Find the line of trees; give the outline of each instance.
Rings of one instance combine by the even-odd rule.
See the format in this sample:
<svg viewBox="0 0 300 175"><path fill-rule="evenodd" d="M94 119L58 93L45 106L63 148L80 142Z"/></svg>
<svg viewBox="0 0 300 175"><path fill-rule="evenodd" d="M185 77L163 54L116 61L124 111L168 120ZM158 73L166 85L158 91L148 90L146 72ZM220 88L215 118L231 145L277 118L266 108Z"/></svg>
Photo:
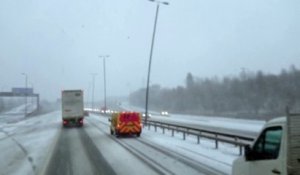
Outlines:
<svg viewBox="0 0 300 175"><path fill-rule="evenodd" d="M300 71L295 66L291 66L288 70L283 69L279 75L267 74L261 71L254 73L242 71L239 76L233 77L227 77L220 79L216 77L212 78L201 78L195 77L190 73L187 74L185 81L185 86L179 86L175 88L163 88L159 85L151 85L149 93L149 108L155 110L168 110L172 112L181 113L203 115L212 115L242 117L258 117L279 116L285 114L285 107L288 106L293 110L299 111L300 105ZM130 94L129 100L131 104L144 107L145 101L145 88L136 91Z"/></svg>

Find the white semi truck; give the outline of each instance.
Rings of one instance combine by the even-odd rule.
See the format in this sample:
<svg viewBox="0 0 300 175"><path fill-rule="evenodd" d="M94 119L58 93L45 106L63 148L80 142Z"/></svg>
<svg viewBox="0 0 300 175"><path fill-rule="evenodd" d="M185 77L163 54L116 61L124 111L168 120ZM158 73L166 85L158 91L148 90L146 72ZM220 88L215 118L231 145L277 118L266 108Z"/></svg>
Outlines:
<svg viewBox="0 0 300 175"><path fill-rule="evenodd" d="M62 104L62 121L63 126L75 125L76 126L83 126L84 112L84 111L83 90L64 90L63 89L61 98Z"/></svg>
<svg viewBox="0 0 300 175"><path fill-rule="evenodd" d="M232 175L300 175L300 114L290 114L287 109L287 115L288 116L274 119L266 123L262 131L259 136L254 142L251 146L245 146L245 155L241 157L234 161L232 169Z"/></svg>

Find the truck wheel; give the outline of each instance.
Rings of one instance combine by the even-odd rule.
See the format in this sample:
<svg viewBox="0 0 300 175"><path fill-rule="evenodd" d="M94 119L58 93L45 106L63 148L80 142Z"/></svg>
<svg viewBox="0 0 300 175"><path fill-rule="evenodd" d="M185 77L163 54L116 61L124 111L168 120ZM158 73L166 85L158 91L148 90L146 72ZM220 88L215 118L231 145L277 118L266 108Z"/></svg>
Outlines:
<svg viewBox="0 0 300 175"><path fill-rule="evenodd" d="M140 137L140 134L142 133L137 133L137 137Z"/></svg>
<svg viewBox="0 0 300 175"><path fill-rule="evenodd" d="M110 129L110 134L113 135L113 131L111 130Z"/></svg>

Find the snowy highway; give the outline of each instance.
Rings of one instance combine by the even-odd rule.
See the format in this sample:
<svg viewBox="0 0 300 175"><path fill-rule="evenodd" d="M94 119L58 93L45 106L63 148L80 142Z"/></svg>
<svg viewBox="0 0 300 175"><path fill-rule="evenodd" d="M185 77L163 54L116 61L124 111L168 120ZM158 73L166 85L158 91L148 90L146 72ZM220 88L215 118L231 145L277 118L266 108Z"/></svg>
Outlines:
<svg viewBox="0 0 300 175"><path fill-rule="evenodd" d="M51 156L50 162L48 164L45 172L41 173L50 175L55 174L63 174L67 175L76 174L80 175L81 174L113 174L112 170L102 157L101 153L98 151L88 135L86 134L85 129L77 128L68 128L59 130L59 136L58 140L55 145L55 148L50 156Z"/></svg>
<svg viewBox="0 0 300 175"><path fill-rule="evenodd" d="M143 174L223 174L223 173L212 169L204 168L201 163L179 153L168 149L168 145L162 146L152 141L145 130L146 134L139 138L132 136L117 138L109 134L109 126L102 117L98 119L93 117L87 122L96 128L89 127L90 133L92 134L94 128L96 133L100 132L103 137L106 136L106 139L110 139L107 142L111 143L109 147L107 151L102 151L107 153L106 158L117 172L117 174L128 174L132 173L135 174L139 174L139 172L143 172ZM115 152L119 152L113 157L111 156L111 152ZM130 155L123 156L122 152L130 153ZM95 139L99 142L106 143L99 139ZM127 169L128 172L124 173L124 169ZM123 160L119 160L121 154ZM110 146L114 145L112 150ZM120 167L121 164L125 167Z"/></svg>
<svg viewBox="0 0 300 175"><path fill-rule="evenodd" d="M143 174L227 174L226 173L207 167L200 162L182 154L171 150L167 148L167 145L163 147L150 140L146 136L139 138L132 136L117 138L109 134L109 127L105 117L92 115L86 119L85 124L83 128L63 128L58 131L60 133L52 155L46 169L42 174L139 174L143 171Z"/></svg>
<svg viewBox="0 0 300 175"><path fill-rule="evenodd" d="M132 136L117 138L109 133L109 123L107 117L92 114L84 119L84 126L80 128L73 127L67 128L62 127L60 110L52 113L6 122L7 116L1 114L0 133L0 149L5 150L0 157L0 175L13 174L13 175L24 174L110 174L191 174L207 174L209 175L230 174L232 163L239 155L239 148L232 145L224 144L220 144L219 149L214 149L214 140L201 139L201 144L197 144L193 136L188 136L186 140L182 140L181 134L177 132L173 138L168 130L164 135L159 129L156 133L153 129L144 128L140 138ZM257 128L261 127L261 124L256 124ZM249 123L255 127L255 123ZM241 128L246 127L241 124ZM194 124L198 123L194 120Z"/></svg>

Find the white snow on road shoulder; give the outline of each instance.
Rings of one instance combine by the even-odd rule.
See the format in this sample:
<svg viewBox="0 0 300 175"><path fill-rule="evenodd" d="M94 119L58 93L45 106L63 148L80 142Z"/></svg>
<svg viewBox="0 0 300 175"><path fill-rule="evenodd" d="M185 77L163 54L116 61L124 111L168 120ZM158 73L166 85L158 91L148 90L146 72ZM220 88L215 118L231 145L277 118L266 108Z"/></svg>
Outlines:
<svg viewBox="0 0 300 175"><path fill-rule="evenodd" d="M140 139L144 139L167 150L171 150L180 156L186 157L191 160L191 159L195 161L200 166L206 166L210 169L216 170L216 172L221 172L227 174L231 174L231 170L232 164L235 159L240 156L239 153L239 147L236 147L233 145L223 143L219 143L219 147L217 150L215 147L215 141L202 138L200 140L200 144L197 144L197 138L194 136L187 136L185 141L183 138L182 133L175 133L173 138L171 132L166 130L164 135L162 130L158 128L156 133L152 126L148 131L148 127L144 127ZM106 117L102 117L91 115L94 119L102 122L109 123Z"/></svg>
<svg viewBox="0 0 300 175"><path fill-rule="evenodd" d="M201 166L205 165L215 170L226 173L226 174L230 174L231 170L232 163L239 155L239 148L232 145L227 144L219 143L219 148L215 150L215 141L201 138L200 140L200 144L197 144L197 138L193 136L187 136L186 140L183 140L182 133L178 133L173 137L171 136L171 132L165 132L165 134L162 134L162 130L158 129L156 133L153 128L149 130L145 128L141 136L143 138L163 147L168 150L172 150L174 152L178 153L183 156L193 160Z"/></svg>
<svg viewBox="0 0 300 175"><path fill-rule="evenodd" d="M15 122L11 123L2 123L1 126L0 131L2 139L0 139L0 149L6 152L0 155L0 166L1 174L21 175L28 174L34 174L38 173L44 162L51 146L55 136L58 131L58 127L61 127L60 118L60 112L55 112L47 114L29 118Z"/></svg>

